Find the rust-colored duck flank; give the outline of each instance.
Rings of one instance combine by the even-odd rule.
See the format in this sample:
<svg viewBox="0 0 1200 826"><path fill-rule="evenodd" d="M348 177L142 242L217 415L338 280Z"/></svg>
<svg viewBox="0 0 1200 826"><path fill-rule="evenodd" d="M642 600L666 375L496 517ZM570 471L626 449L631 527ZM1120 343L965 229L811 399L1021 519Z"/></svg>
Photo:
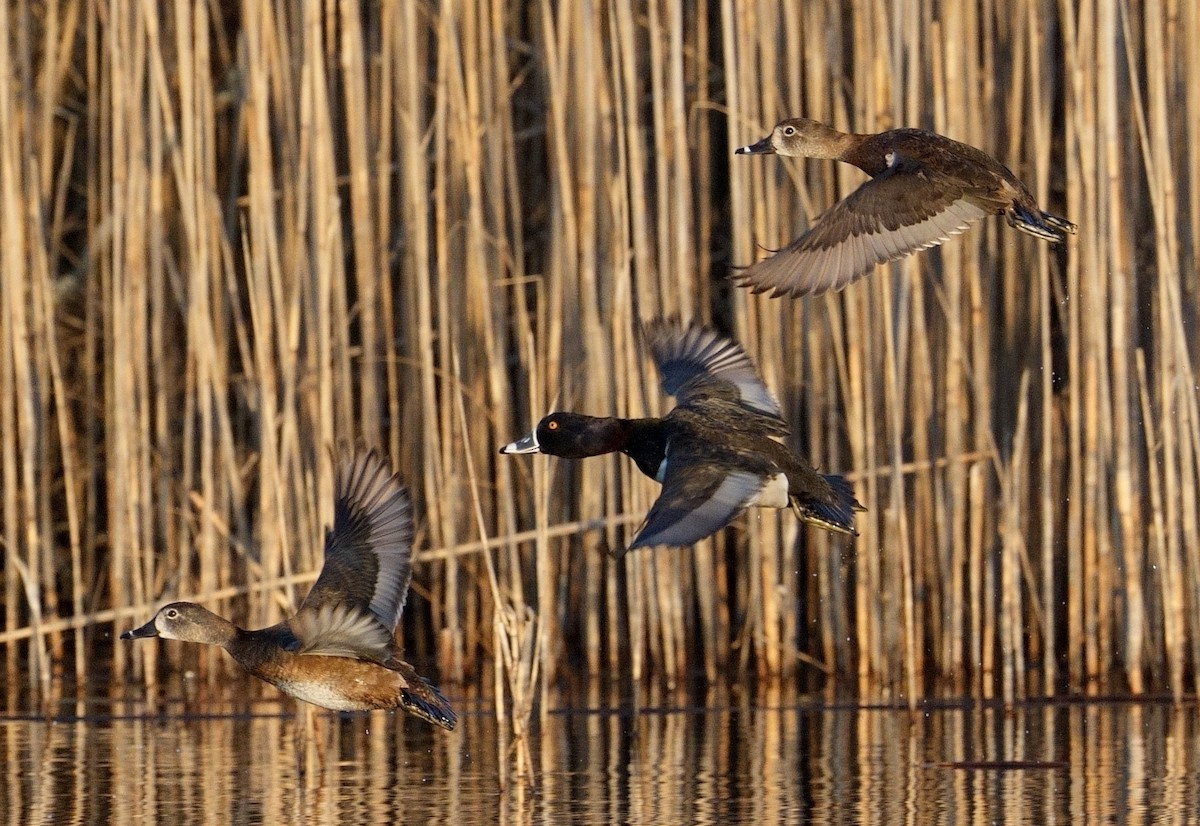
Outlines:
<svg viewBox="0 0 1200 826"><path fill-rule="evenodd" d="M1003 164L979 149L926 130L903 128L872 134L848 134L811 119L797 118L781 121L765 139L736 149L734 154L768 154L837 160L856 165L872 178L817 218L807 232L768 258L751 265L737 276L738 283L756 292L771 291L773 297L787 295L793 297L842 288L869 272L874 266L941 243L987 215L1004 214L1010 226L1057 244L1076 231L1076 224L1041 210L1028 188Z"/></svg>
<svg viewBox="0 0 1200 826"><path fill-rule="evenodd" d="M162 607L146 625L123 633L121 639L157 637L222 646L245 670L293 697L335 711L399 708L447 729L453 729L457 717L442 694L402 659L394 634L405 604L410 581L413 531L409 493L378 452L363 450L338 462L333 528L326 532L323 569L295 616L268 628L248 631L194 603L175 602Z"/></svg>

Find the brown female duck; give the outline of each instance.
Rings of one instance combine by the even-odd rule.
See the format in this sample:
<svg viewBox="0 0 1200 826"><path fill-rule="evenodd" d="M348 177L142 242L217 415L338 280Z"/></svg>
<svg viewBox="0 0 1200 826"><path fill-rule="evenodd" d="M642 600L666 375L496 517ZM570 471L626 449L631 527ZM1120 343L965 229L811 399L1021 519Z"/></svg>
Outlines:
<svg viewBox="0 0 1200 826"><path fill-rule="evenodd" d="M1010 226L1056 244L1077 231L1074 223L1041 210L1030 191L1008 168L983 151L933 132L910 128L894 129L875 134L847 134L813 120L798 118L781 121L762 141L736 149L734 154L768 154L836 160L854 164L872 178L816 219L809 230L781 250L741 272L737 281L755 292L772 291L772 297L787 295L795 297L844 287L880 264L944 242L977 220L991 214L1004 214Z"/></svg>
<svg viewBox="0 0 1200 826"><path fill-rule="evenodd" d="M380 455L373 451L360 451L338 463L333 527L325 535L325 562L320 575L294 617L264 629L248 631L194 603L176 602L164 606L145 626L122 633L121 639L157 637L222 646L245 670L295 698L338 712L401 707L409 713L451 730L457 717L441 693L403 660L393 634L403 611L410 581L413 531L409 496L399 477L393 474Z"/></svg>

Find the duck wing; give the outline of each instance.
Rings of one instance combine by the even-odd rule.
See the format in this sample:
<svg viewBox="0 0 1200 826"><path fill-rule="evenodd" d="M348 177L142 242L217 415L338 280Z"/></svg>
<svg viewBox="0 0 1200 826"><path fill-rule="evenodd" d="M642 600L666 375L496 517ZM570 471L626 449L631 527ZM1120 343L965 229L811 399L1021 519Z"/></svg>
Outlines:
<svg viewBox="0 0 1200 826"><path fill-rule="evenodd" d="M668 445L661 494L654 503L626 551L642 547L661 545L681 547L691 545L722 528L757 499L769 480L768 476L741 469L722 468L722 463L711 461L699 444L676 437Z"/></svg>
<svg viewBox="0 0 1200 826"><path fill-rule="evenodd" d="M413 531L410 501L406 487L376 450L361 450L338 462L334 521L325 538L325 559L322 571L291 623L307 647L318 637L324 654L349 641L356 650L372 634L367 631L373 622L390 640L403 610L410 582Z"/></svg>
<svg viewBox="0 0 1200 826"><path fill-rule="evenodd" d="M753 362L737 342L706 326L693 321L685 326L677 319L656 319L644 325L643 336L659 372L664 393L676 397L679 407L731 412L744 421L747 415L753 417L753 424L761 431L773 435L787 436L788 429L776 400L761 379Z"/></svg>
<svg viewBox="0 0 1200 826"><path fill-rule="evenodd" d="M402 662L391 630L385 627L375 615L357 606L343 603L328 603L314 607L304 606L286 624L294 642L283 646L295 654L343 657L374 662L395 670Z"/></svg>
<svg viewBox="0 0 1200 826"><path fill-rule="evenodd" d="M895 163L822 214L804 234L772 256L750 266L735 277L740 285L757 292L771 291L773 298L785 295L795 297L842 288L869 272L874 266L938 244L967 229L972 222L1003 209L1006 202L987 191L963 182L961 178L932 170L920 163Z"/></svg>

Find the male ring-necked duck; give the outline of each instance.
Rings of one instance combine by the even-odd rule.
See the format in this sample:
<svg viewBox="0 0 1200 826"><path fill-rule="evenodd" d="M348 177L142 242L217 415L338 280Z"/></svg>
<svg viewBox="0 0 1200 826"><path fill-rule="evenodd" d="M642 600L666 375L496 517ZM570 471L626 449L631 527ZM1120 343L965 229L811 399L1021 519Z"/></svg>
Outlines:
<svg viewBox="0 0 1200 826"><path fill-rule="evenodd" d="M662 491L626 551L653 545L688 546L714 533L751 505L780 508L790 506L801 520L829 530L855 535L854 512L861 509L848 482L841 476L820 474L778 440L790 434L779 407L740 345L706 326L659 319L646 325L642 334L659 371L664 392L677 398L678 405L663 418L625 419L556 411L543 418L532 433L499 449L508 454L539 452L565 458L581 458L619 451L631 457L642 472L662 484Z"/></svg>
<svg viewBox="0 0 1200 826"><path fill-rule="evenodd" d="M872 178L817 218L807 232L771 256L750 266L737 275L738 283L757 292L772 290L772 297L787 295L794 297L845 287L878 265L939 244L989 214L1004 214L1011 227L1057 244L1076 231L1076 224L1041 210L1031 192L1006 166L981 150L929 131L909 128L894 129L875 134L847 134L814 120L798 118L781 121L762 141L735 149L735 154L767 154L837 160L856 165Z"/></svg>
<svg viewBox="0 0 1200 826"><path fill-rule="evenodd" d="M248 631L194 603L177 602L166 605L144 626L122 633L121 639L157 637L222 646L245 670L295 698L335 711L399 708L450 730L457 717L442 694L402 659L394 634L405 604L411 576L413 527L408 491L378 453L371 449L340 460L338 468L333 528L326 533L324 568L294 617L264 629Z"/></svg>

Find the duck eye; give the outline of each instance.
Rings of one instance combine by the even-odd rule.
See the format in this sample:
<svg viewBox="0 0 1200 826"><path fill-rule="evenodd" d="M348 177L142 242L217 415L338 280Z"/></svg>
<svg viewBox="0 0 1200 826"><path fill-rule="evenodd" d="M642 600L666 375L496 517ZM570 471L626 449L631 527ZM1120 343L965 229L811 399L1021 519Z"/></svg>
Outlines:
<svg viewBox="0 0 1200 826"><path fill-rule="evenodd" d="M559 426L558 421L554 420L548 422L547 427L550 430L557 430Z"/></svg>
<svg viewBox="0 0 1200 826"><path fill-rule="evenodd" d="M174 619L178 618L179 614L178 609L169 609L166 613L166 617L169 619Z"/></svg>
<svg viewBox="0 0 1200 826"><path fill-rule="evenodd" d="M793 136L796 132L795 127L791 126L786 126L783 133L787 136Z"/></svg>

